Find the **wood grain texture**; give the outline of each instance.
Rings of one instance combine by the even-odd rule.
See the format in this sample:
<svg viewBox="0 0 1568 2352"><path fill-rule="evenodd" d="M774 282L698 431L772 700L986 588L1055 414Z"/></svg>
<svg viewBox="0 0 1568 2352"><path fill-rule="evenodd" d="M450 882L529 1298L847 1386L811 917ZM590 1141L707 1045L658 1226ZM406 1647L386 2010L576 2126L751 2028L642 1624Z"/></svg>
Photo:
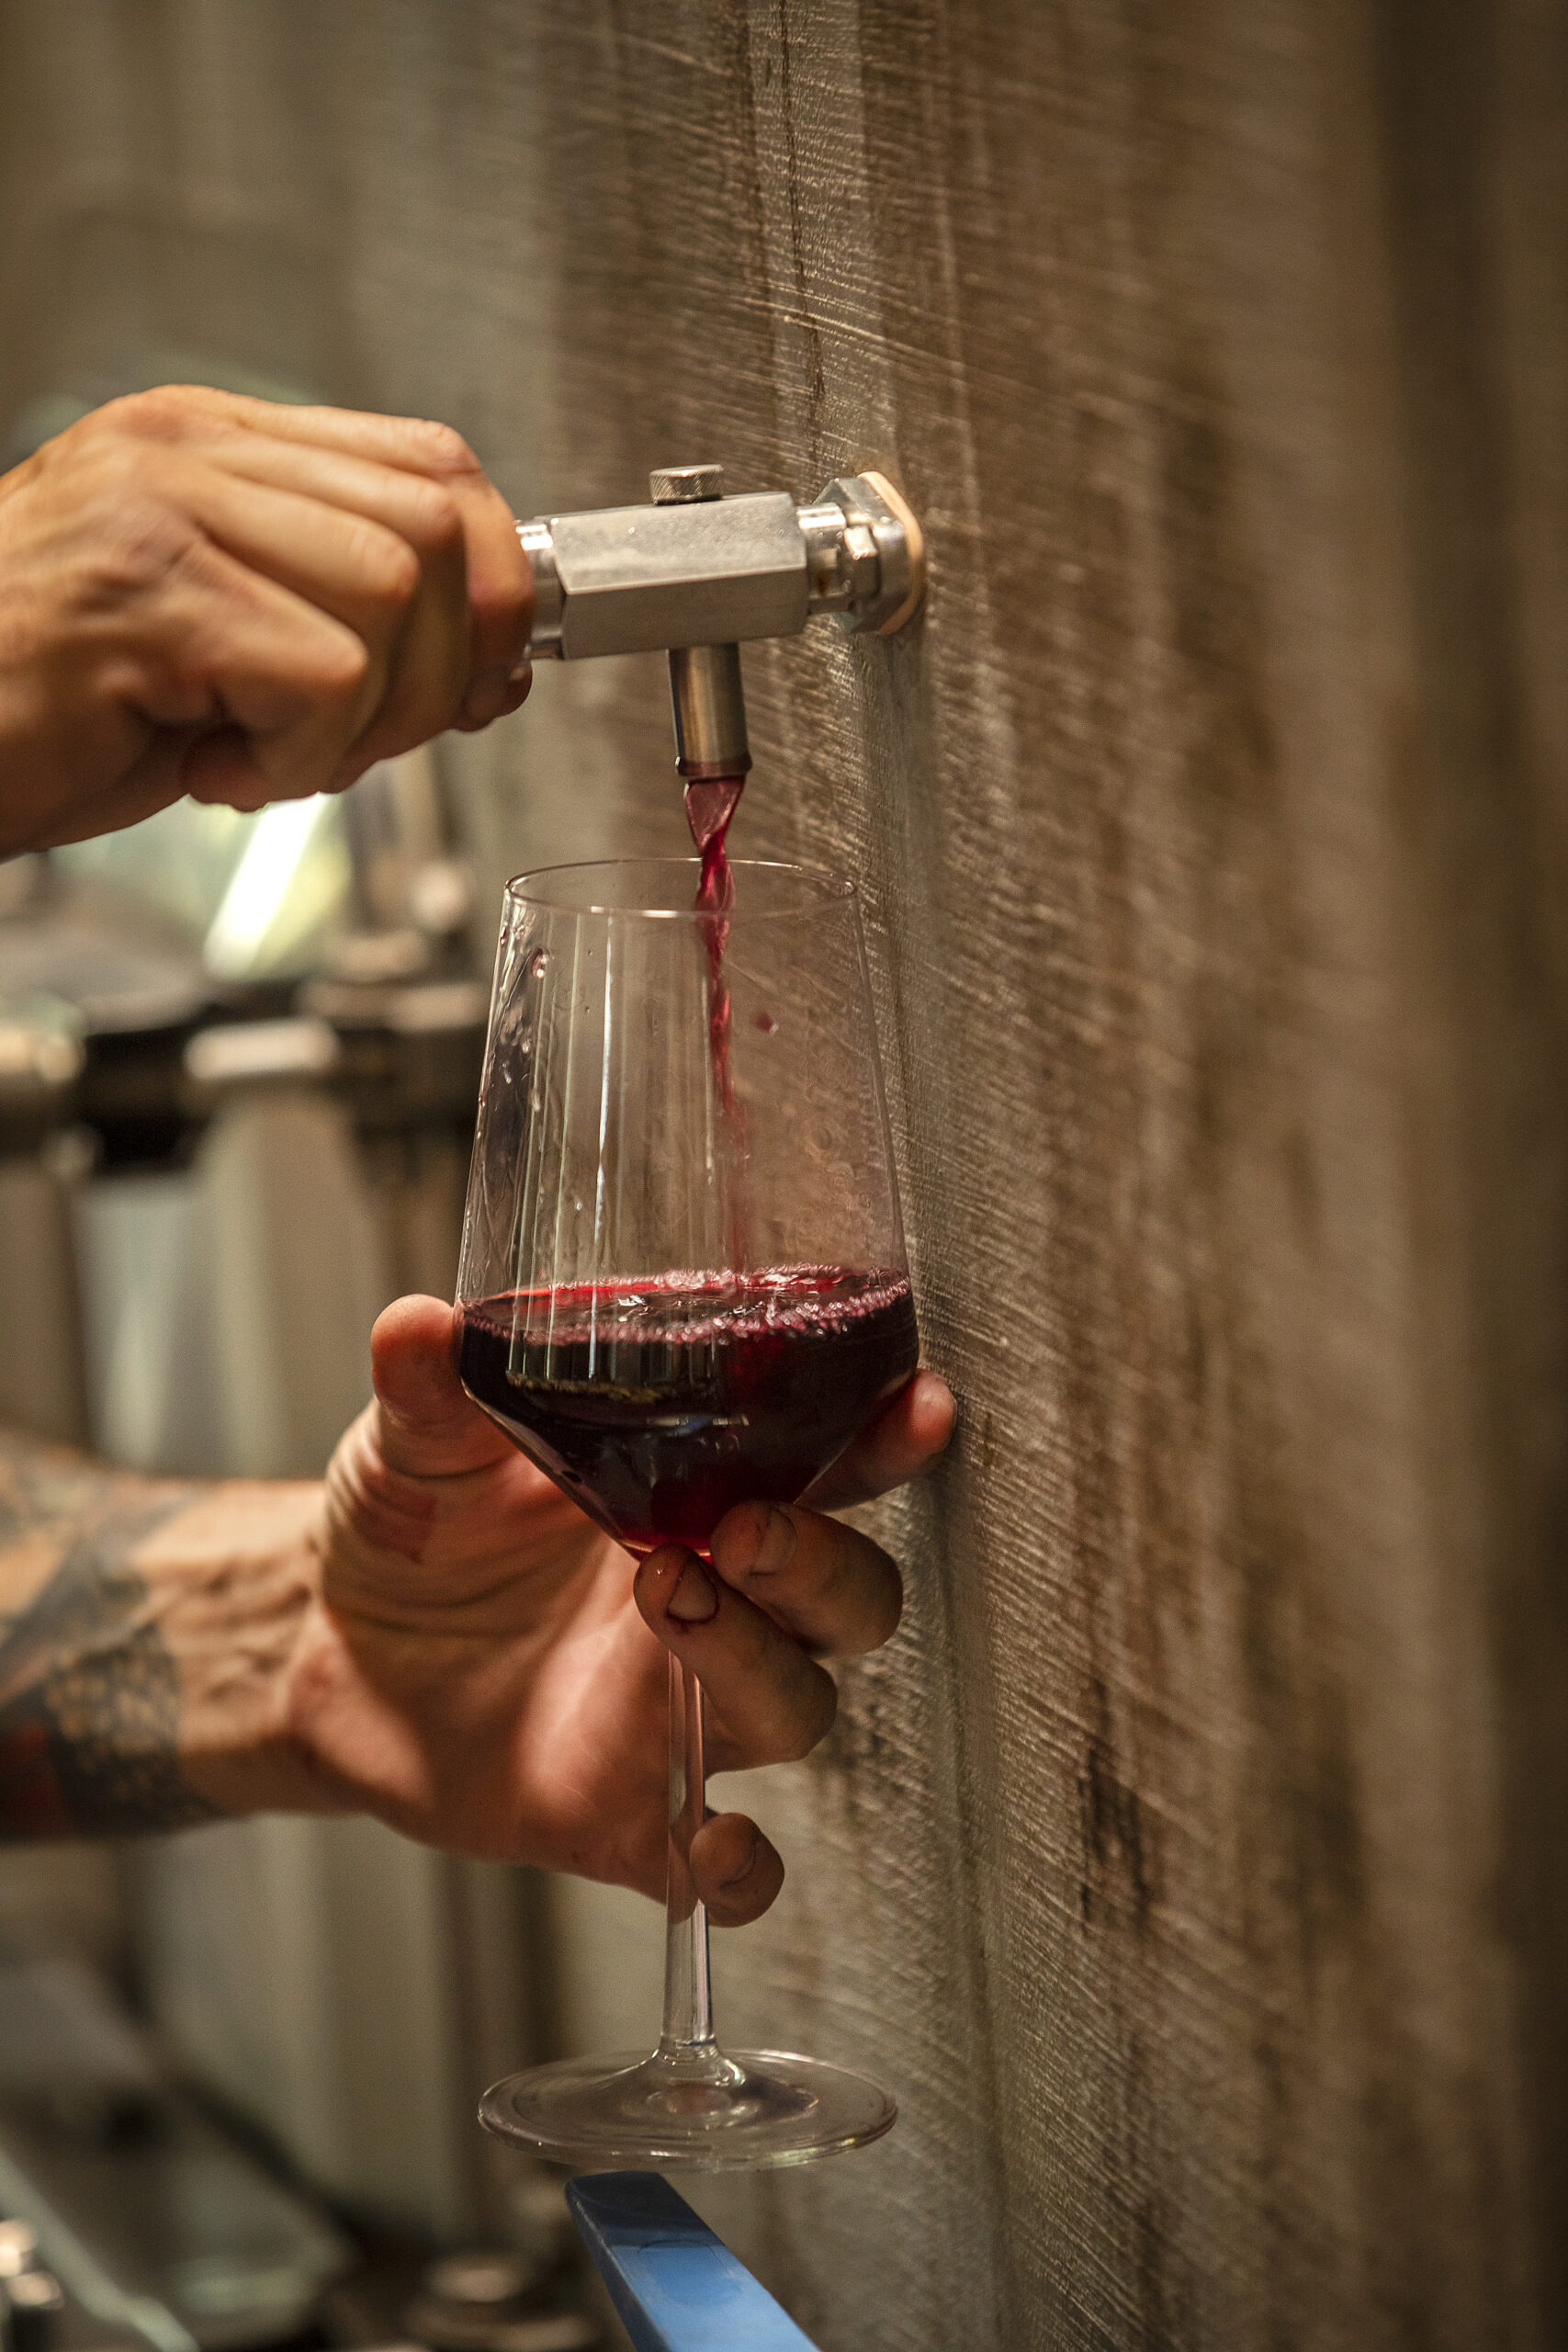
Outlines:
<svg viewBox="0 0 1568 2352"><path fill-rule="evenodd" d="M1551 0L4 0L0 6L0 386L8 406L134 338L202 347L348 401L446 414L468 432L522 511L634 497L650 463L719 457L736 486L817 487L865 462L892 470L927 524L932 581L926 619L897 646L808 637L746 655L755 754L744 847L848 864L865 887L928 1349L962 1395L962 1437L938 1476L880 1514L911 1574L908 1626L891 1652L846 1674L843 1721L828 1753L755 1792L793 1866L777 1917L722 1956L729 2027L859 2059L898 2087L900 2129L866 2156L704 2200L827 2351L1170 2346L1540 2352L1568 2340L1564 1511L1568 617L1568 41ZM473 836L492 875L549 854L679 842L657 660L543 676L522 719L460 753Z"/></svg>

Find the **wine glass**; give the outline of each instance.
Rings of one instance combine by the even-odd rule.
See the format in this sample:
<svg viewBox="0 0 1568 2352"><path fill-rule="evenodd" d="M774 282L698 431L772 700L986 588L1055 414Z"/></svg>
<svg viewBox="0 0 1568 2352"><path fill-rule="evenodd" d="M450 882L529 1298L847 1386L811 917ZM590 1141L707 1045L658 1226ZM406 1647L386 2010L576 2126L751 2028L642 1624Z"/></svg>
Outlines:
<svg viewBox="0 0 1568 2352"><path fill-rule="evenodd" d="M674 1540L704 1555L724 1512L743 1499L795 1500L913 1373L919 1355L856 897L851 883L815 869L737 861L732 899L694 906L698 864L674 859L562 866L518 877L506 892L457 1290L460 1374L469 1396L634 1558ZM662 2034L655 2051L552 2064L506 2079L485 2095L480 2118L492 2130L557 2161L725 2168L805 2161L874 2139L894 2121L895 2101L865 2077L795 2053L722 2051L713 2035L706 1917L690 1877L689 1844L704 1815L703 1701L695 1678L671 1657L666 1987Z"/></svg>

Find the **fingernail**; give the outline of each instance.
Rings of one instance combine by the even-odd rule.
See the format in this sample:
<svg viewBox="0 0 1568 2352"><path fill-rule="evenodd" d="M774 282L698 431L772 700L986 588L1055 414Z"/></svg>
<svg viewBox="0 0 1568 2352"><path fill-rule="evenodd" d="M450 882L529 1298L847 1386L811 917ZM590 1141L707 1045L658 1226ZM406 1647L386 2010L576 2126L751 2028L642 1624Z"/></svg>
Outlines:
<svg viewBox="0 0 1568 2352"><path fill-rule="evenodd" d="M532 664L529 659L525 657L509 673L508 684L513 687L530 682L532 677Z"/></svg>
<svg viewBox="0 0 1568 2352"><path fill-rule="evenodd" d="M756 1548L750 1561L739 1564L741 1573L762 1575L777 1572L787 1565L795 1548L797 1533L792 1516L775 1505L767 1505L760 1513L757 1525Z"/></svg>
<svg viewBox="0 0 1568 2352"><path fill-rule="evenodd" d="M666 1605L666 1614L682 1623L694 1623L708 1622L716 1612L718 1605L717 1594L701 1565L693 1557L684 1567Z"/></svg>
<svg viewBox="0 0 1568 2352"><path fill-rule="evenodd" d="M754 1831L743 1863L719 1883L726 1888L737 1886L750 1874L757 1860L761 1841L760 1831Z"/></svg>

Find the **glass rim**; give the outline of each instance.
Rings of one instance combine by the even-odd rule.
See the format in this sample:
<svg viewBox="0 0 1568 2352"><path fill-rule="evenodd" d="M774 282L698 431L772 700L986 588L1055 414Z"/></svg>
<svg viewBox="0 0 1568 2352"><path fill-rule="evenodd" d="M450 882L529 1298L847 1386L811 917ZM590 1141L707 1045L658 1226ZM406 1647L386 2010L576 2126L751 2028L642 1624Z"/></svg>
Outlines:
<svg viewBox="0 0 1568 2352"><path fill-rule="evenodd" d="M694 905L638 906L599 902L592 895L592 876L629 874L637 870L684 878L694 887L701 873L701 858L665 856L568 862L522 872L507 879L504 895L507 904L554 913L639 921L707 921L712 915ZM725 918L730 923L776 920L828 905L854 905L860 897L854 881L829 868L788 861L731 858L729 865L739 882L749 874L803 885L797 896L785 904L734 905Z"/></svg>

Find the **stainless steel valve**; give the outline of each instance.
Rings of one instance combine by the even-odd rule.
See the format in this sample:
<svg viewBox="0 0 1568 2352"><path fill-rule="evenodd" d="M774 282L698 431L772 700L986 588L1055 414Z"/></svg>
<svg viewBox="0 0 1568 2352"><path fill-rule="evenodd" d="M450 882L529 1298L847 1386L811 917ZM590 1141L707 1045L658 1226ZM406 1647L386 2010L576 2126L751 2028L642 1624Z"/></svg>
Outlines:
<svg viewBox="0 0 1568 2352"><path fill-rule="evenodd" d="M903 500L881 474L869 473L830 481L816 503L801 508L784 492L722 496L719 468L662 469L654 481L672 485L699 477L709 486L651 504L538 517L517 526L534 572L536 608L530 658L573 659L795 634L816 613L838 613L854 628L890 633L910 616L924 590L923 548L919 526Z"/></svg>
<svg viewBox="0 0 1568 2352"><path fill-rule="evenodd" d="M890 482L875 471L836 480L807 507L781 492L724 496L719 466L660 468L650 478L652 503L538 517L516 526L534 576L535 615L529 658L570 660L654 650L669 650L678 768L688 779L743 774L750 767L738 647L746 640L796 634L817 614L831 614L852 630L892 634L913 615L924 592L923 540L918 521Z"/></svg>

